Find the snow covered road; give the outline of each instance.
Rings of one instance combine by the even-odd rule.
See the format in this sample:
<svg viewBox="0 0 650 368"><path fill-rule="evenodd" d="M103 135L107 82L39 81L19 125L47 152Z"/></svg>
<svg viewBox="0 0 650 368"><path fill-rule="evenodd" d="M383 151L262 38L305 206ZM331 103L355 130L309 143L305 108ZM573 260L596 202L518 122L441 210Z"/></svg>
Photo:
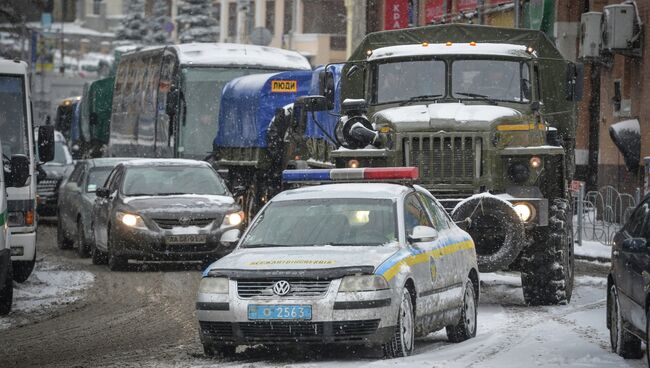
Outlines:
<svg viewBox="0 0 650 368"><path fill-rule="evenodd" d="M198 338L193 299L200 275L197 269L146 269L133 272L109 272L105 266L92 266L88 260L79 260L72 251L59 251L53 243L40 244L45 263L39 272L62 270L73 273L82 282L90 282L86 298L30 311L23 307L27 300L18 300L19 311L9 317L21 316L20 323L2 327L6 319L0 319L0 362L2 367L14 366L195 367L323 367L327 368L394 367L592 367L645 367L644 360L625 360L610 352L608 334L605 324L605 276L608 264L578 261L576 288L571 304L565 306L545 307L525 307L518 275L509 273L483 274L477 337L461 344L450 344L442 331L417 340L415 355L407 358L390 360L379 359L377 351L331 347L315 350L284 349L277 351L262 347L254 347L239 351L234 359L215 360L204 357ZM42 227L40 239L53 239L54 228ZM83 297L82 292L61 288L61 295ZM42 282L50 276L38 272L32 282ZM33 311L52 311L48 316Z"/></svg>

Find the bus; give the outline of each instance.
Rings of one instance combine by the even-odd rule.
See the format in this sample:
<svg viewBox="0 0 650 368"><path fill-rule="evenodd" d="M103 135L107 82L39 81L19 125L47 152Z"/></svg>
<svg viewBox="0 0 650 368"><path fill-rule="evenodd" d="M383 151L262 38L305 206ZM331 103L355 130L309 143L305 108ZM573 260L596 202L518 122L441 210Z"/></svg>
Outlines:
<svg viewBox="0 0 650 368"><path fill-rule="evenodd" d="M211 155L212 141L216 133L222 89L232 79L246 75L288 70L312 70L308 60L297 52L268 47L238 44L195 43L145 48L123 55L117 68L113 92L112 111L107 155L114 157L178 157L194 159L204 159Z"/></svg>
<svg viewBox="0 0 650 368"><path fill-rule="evenodd" d="M3 158L13 161L21 158L29 163L29 178L22 183L18 183L15 187L7 188L7 222L11 233L10 248L14 280L18 282L25 282L32 272L35 264L36 254L36 237L37 219L35 211L36 207L36 165L34 139L32 107L29 84L27 63L21 61L5 60L0 60L0 140L3 150ZM39 158L41 162L52 161L54 154L54 126L41 126L38 132L40 138L38 146Z"/></svg>

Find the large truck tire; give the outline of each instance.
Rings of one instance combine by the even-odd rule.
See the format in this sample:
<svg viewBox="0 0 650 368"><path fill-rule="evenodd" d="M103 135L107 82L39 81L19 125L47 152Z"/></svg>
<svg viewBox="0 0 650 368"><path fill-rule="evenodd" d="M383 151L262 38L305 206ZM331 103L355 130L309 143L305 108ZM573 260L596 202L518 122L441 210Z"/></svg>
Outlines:
<svg viewBox="0 0 650 368"><path fill-rule="evenodd" d="M15 282L21 283L25 282L29 277L32 273L34 269L36 260L34 256L34 260L28 261L12 261L13 273L13 278Z"/></svg>
<svg viewBox="0 0 650 368"><path fill-rule="evenodd" d="M482 195L471 198L464 202L453 211L452 218L457 222L464 222L459 225L471 235L475 243L479 270L483 272L492 272L507 268L519 255L525 244L525 232L523 223L510 204L496 197L487 195Z"/></svg>
<svg viewBox="0 0 650 368"><path fill-rule="evenodd" d="M571 207L568 201L563 199L554 199L551 204L549 214L549 225L537 234L533 245L526 252L522 258L522 268L521 277L525 302L530 305L548 305L567 304L571 301L574 279L574 270L573 235L572 222L573 216Z"/></svg>

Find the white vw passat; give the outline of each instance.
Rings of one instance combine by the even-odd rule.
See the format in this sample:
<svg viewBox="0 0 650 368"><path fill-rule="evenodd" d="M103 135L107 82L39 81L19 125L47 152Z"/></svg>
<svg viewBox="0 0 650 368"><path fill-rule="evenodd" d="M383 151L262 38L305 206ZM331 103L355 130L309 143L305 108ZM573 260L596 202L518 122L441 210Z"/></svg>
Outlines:
<svg viewBox="0 0 650 368"><path fill-rule="evenodd" d="M233 354L237 345L270 344L328 344L333 343L382 346L387 357L407 356L413 352L415 338L446 327L449 340L459 342L476 335L476 314L479 291L479 277L474 243L469 235L457 227L434 197L422 187L380 183L347 183L306 187L283 192L275 197L259 212L233 252L207 267L200 283L196 305L202 341L206 355ZM362 170L361 179L366 178L373 169L333 169L328 178L354 178L354 170ZM324 170L311 170L300 179L309 181L311 172ZM233 241L238 235L238 230L232 230Z"/></svg>

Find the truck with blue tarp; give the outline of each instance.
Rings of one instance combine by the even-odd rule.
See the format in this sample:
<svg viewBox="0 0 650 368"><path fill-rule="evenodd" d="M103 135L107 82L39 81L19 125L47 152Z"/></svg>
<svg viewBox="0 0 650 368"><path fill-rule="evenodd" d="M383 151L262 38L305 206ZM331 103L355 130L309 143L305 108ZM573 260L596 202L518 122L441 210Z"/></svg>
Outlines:
<svg viewBox="0 0 650 368"><path fill-rule="evenodd" d="M227 171L229 187L238 194L238 198L249 216L281 189L281 171L288 168L324 168L333 167L328 156L334 146L334 130L337 120L335 112L320 111L309 114L302 106L309 101L309 96L318 94L320 89L320 68L313 71L293 71L245 76L233 80L224 87L216 137L213 142L213 154L211 160L220 171ZM328 67L329 72L333 70L336 80L341 70L337 67Z"/></svg>

